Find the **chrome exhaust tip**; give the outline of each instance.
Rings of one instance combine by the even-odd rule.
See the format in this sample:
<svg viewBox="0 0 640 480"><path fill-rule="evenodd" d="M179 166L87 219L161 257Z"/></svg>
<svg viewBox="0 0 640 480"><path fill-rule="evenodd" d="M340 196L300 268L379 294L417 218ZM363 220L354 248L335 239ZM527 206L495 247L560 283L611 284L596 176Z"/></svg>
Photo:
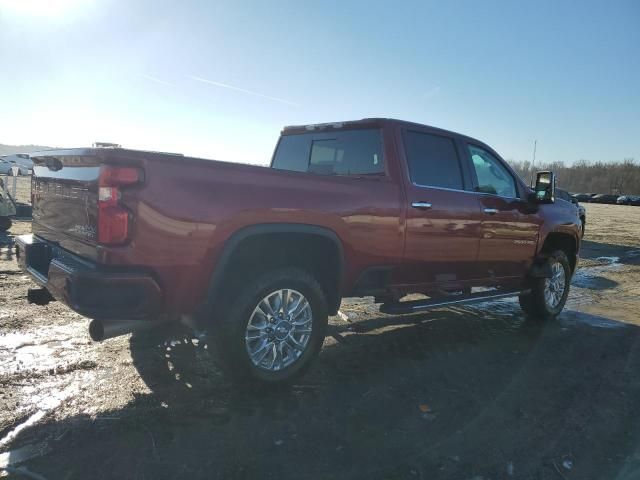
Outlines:
<svg viewBox="0 0 640 480"><path fill-rule="evenodd" d="M101 341L118 336L124 335L136 331L149 329L157 326L155 322L151 322L142 320L112 320L108 321L92 320L89 325L89 334L92 340L97 341Z"/></svg>

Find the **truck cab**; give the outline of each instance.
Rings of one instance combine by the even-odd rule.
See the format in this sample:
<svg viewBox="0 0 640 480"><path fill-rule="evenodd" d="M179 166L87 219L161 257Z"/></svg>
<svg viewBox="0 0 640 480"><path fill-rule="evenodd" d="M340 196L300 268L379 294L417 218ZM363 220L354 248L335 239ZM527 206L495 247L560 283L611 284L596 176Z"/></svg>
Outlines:
<svg viewBox="0 0 640 480"><path fill-rule="evenodd" d="M526 277L549 234L566 235L556 240L574 244L568 257L574 269L580 240L575 235L576 218L571 209L532 199L533 192L492 148L476 139L433 127L395 120L371 119L354 122L285 128L271 163L272 168L311 173L338 178L354 187L366 185L381 205L368 208L368 227L376 246L385 245L383 258L359 272L353 287L355 293L387 295L397 298L410 293L431 293L464 290L474 287L516 288L526 283ZM558 224L561 217L567 225ZM380 215L386 206L386 215Z"/></svg>

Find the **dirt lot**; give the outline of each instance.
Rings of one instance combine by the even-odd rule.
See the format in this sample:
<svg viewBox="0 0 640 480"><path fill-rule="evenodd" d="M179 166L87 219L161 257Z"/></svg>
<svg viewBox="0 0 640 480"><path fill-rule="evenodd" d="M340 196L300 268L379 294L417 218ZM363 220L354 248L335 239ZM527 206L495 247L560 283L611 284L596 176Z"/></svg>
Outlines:
<svg viewBox="0 0 640 480"><path fill-rule="evenodd" d="M57 303L41 306L28 305L25 298L31 281L17 269L11 246L12 235L1 237L0 264L0 467L8 467L15 478L77 479L260 478L519 479L638 479L640 470L640 207L587 205L587 236L567 309L556 322L544 323L524 319L516 301L504 300L471 307L446 308L406 317L380 315L370 301L348 301L342 306L350 321L331 318L331 334L317 363L298 386L268 393L237 392L224 381L211 358L205 338L182 331L164 331L137 337L121 337L97 344L89 340L86 319ZM10 234L29 232L29 222L16 221Z"/></svg>

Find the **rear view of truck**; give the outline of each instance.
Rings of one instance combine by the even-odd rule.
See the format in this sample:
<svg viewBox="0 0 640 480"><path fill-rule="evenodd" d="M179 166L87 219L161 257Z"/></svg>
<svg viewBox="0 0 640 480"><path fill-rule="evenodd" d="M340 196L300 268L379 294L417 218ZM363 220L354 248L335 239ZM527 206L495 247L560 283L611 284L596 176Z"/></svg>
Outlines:
<svg viewBox="0 0 640 480"><path fill-rule="evenodd" d="M20 264L43 288L29 292L30 302L45 303L53 297L66 303L77 312L96 320L91 329L92 337L99 339L109 335L111 327L119 329L123 328L122 318L127 318L127 322L144 321L157 312L161 296L158 284L150 272L135 267L117 266L106 266L107 252L125 245L130 239L132 226L135 220L133 211L124 200L126 195L142 185L144 181L143 170L137 165L124 161L107 149L76 149L64 151L51 151L33 155L32 197L33 215L32 234L17 238L17 256Z"/></svg>

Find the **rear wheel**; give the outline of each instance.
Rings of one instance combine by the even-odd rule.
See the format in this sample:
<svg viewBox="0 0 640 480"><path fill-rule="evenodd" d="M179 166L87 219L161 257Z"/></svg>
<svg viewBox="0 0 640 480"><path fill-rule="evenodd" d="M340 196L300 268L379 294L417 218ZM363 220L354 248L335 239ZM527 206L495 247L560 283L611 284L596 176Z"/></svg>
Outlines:
<svg viewBox="0 0 640 480"><path fill-rule="evenodd" d="M1 216L3 217L0 217L0 232L4 232L9 230L12 226L12 222L10 218L5 216Z"/></svg>
<svg viewBox="0 0 640 480"><path fill-rule="evenodd" d="M279 384L288 382L304 373L320 351L325 335L328 317L325 297L319 284L311 275L297 268L282 268L259 276L243 285L243 290L218 317L213 328L214 341L221 365L228 378L237 383Z"/></svg>
<svg viewBox="0 0 640 480"><path fill-rule="evenodd" d="M567 255L562 250L556 250L547 259L551 272L551 278L537 278L532 281L530 293L520 295L519 299L521 307L526 314L533 318L548 319L556 317L563 309L567 299L570 287L571 273L571 269Z"/></svg>

